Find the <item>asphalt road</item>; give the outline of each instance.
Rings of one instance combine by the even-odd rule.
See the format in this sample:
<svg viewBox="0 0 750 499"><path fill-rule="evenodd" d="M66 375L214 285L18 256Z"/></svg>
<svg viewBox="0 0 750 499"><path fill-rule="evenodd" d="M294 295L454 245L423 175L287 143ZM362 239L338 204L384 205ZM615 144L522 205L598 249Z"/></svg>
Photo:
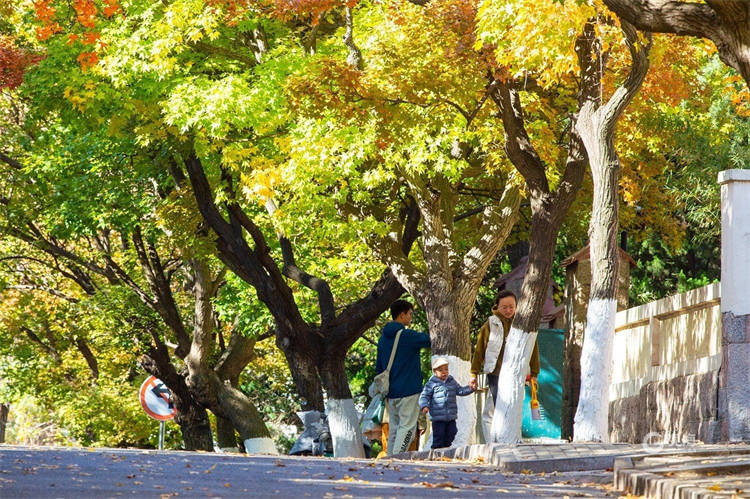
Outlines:
<svg viewBox="0 0 750 499"><path fill-rule="evenodd" d="M0 498L70 498L131 496L144 497L278 497L293 498L316 497L394 497L535 496L550 497L619 495L610 491L607 485L612 473L567 473L540 475L504 474L489 466L475 463L344 460L313 458L254 456L189 452L107 449L0 447Z"/></svg>

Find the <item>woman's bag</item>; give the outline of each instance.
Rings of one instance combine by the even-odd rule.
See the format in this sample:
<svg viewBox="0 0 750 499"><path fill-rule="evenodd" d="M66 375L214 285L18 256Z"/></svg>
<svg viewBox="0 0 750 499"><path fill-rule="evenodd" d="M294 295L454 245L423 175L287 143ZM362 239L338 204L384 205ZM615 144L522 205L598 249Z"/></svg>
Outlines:
<svg viewBox="0 0 750 499"><path fill-rule="evenodd" d="M383 401L383 403L389 392L389 374L394 360L397 347L403 327L397 333L386 369L375 377L368 390L370 396L374 398L376 395L380 394Z"/></svg>
<svg viewBox="0 0 750 499"><path fill-rule="evenodd" d="M371 422L378 425L382 424L385 407L385 398L380 394L376 394L368 406L363 416L363 422Z"/></svg>

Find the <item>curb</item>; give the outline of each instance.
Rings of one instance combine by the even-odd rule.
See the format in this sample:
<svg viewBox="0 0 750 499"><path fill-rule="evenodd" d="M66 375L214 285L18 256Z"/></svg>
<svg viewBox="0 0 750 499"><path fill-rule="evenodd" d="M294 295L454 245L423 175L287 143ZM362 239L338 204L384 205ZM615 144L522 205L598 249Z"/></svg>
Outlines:
<svg viewBox="0 0 750 499"><path fill-rule="evenodd" d="M475 444L456 448L440 449L435 449L427 451L415 451L403 453L391 456L395 459L408 460L443 460L447 459L468 460L480 460L501 470L516 473L524 472L543 473L555 472L605 470L613 467L616 459L631 454L642 453L641 449L628 444L622 444L621 449L614 447L608 449L601 455L546 457L532 457L520 455L520 450L536 445L542 449L571 446L571 444L542 445L538 444L500 445Z"/></svg>
<svg viewBox="0 0 750 499"><path fill-rule="evenodd" d="M721 449L697 450L657 454L642 454L615 459L613 486L619 491L642 496L676 499L687 498L728 497L726 494L716 494L708 491L697 483L691 485L690 480L682 477L669 478L679 472L694 472L696 480L700 480L701 475L705 477L715 477L718 481L723 476L746 476L750 469L750 447L730 448ZM703 458L707 461L712 458L729 458L746 455L747 459L736 462L722 462L691 464L680 462L671 463L662 461L649 465L648 461L652 458L668 459L669 457L693 459Z"/></svg>

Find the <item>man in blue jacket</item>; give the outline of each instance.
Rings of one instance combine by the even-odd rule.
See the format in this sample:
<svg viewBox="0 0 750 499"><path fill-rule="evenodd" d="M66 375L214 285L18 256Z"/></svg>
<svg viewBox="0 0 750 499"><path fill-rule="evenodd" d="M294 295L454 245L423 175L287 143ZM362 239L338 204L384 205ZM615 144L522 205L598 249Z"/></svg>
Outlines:
<svg viewBox="0 0 750 499"><path fill-rule="evenodd" d="M421 349L430 347L430 335L405 328L412 322L413 305L405 300L398 300L391 305L390 311L393 319L385 325L378 343L376 374L381 373L386 369L397 334L401 332L394 359L389 375L389 392L386 400L389 426L389 432L387 452L389 456L407 451L415 433L419 412L418 401L422 388L422 379L419 353Z"/></svg>

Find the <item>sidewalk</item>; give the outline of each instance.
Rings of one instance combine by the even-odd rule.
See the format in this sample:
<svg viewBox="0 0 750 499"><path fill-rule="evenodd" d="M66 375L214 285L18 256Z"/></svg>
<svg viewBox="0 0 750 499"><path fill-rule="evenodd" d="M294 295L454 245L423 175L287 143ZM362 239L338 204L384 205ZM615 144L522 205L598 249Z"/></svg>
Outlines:
<svg viewBox="0 0 750 499"><path fill-rule="evenodd" d="M684 445L669 445L657 448L648 448L641 444L613 443L553 443L525 443L517 445L484 444L467 446L456 448L403 453L394 456L394 459L411 460L444 460L448 459L478 461L492 465L503 471L512 472L539 473L598 470L613 470L616 460L631 457L633 462L640 462L636 458L663 456L678 456L693 452L713 453L713 455L729 455L746 447L750 453L750 446L738 446L727 452L727 445L713 444L709 445L699 444L688 447Z"/></svg>

